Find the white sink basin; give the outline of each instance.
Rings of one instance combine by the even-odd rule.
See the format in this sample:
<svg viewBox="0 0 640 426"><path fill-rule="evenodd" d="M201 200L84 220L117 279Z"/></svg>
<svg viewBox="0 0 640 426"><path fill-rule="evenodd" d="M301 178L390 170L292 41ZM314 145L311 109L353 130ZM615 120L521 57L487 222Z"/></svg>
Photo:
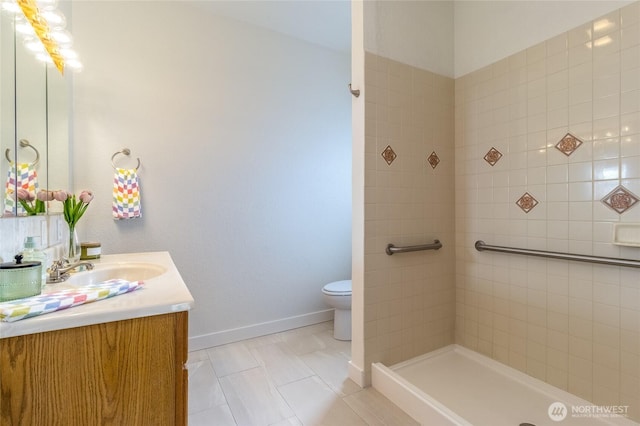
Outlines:
<svg viewBox="0 0 640 426"><path fill-rule="evenodd" d="M91 303L14 322L0 322L0 346L5 338L85 326L157 315L188 311L193 307L194 300L175 265L169 253L165 252L153 252L110 254L103 254L100 259L93 262L95 266L95 270L73 273L69 280L56 284L49 284L45 286L44 294L69 289L91 283L98 283L111 278L121 278L131 280L142 280L146 282L141 290L125 295L109 298L99 302Z"/></svg>
<svg viewBox="0 0 640 426"><path fill-rule="evenodd" d="M167 270L164 266L152 263L133 262L129 263L96 264L95 269L76 273L72 273L66 283L77 286L99 283L111 279L123 279L131 281L135 281L139 280L146 281L164 274Z"/></svg>

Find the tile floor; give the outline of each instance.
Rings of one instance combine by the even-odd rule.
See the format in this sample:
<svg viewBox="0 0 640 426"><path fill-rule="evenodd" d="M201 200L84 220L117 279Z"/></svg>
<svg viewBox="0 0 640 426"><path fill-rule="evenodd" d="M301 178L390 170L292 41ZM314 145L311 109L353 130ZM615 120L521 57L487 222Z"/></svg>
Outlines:
<svg viewBox="0 0 640 426"><path fill-rule="evenodd" d="M216 426L319 425L336 426L381 425L397 426L418 424L387 399L372 388L362 389L348 378L348 362L350 358L350 342L336 341L332 336L332 321L306 327L189 353L189 426Z"/></svg>

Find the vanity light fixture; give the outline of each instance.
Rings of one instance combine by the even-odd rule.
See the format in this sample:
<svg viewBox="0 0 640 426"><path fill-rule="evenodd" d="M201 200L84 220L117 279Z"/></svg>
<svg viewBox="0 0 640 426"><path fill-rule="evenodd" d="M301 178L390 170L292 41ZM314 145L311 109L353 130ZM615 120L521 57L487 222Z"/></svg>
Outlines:
<svg viewBox="0 0 640 426"><path fill-rule="evenodd" d="M75 51L71 50L72 42L72 36L66 29L66 19L63 13L56 8L57 0L3 0L2 10L16 12L15 31L23 34L25 46L36 55L39 60L54 64L61 74L64 74L65 68L80 69L82 66Z"/></svg>

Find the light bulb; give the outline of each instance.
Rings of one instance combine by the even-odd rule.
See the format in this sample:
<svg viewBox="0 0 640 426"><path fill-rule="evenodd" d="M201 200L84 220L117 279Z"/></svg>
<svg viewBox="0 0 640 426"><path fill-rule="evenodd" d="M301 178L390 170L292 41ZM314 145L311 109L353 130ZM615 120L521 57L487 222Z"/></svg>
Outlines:
<svg viewBox="0 0 640 426"><path fill-rule="evenodd" d="M56 9L58 4L58 0L37 0L37 5L40 10L51 10Z"/></svg>
<svg viewBox="0 0 640 426"><path fill-rule="evenodd" d="M83 69L83 65L82 64L79 60L75 59L68 59L70 60L65 60L65 67L67 67L77 72L81 71Z"/></svg>
<svg viewBox="0 0 640 426"><path fill-rule="evenodd" d="M43 53L39 53L35 55L38 60L42 62L44 62L48 64L53 64L53 61L51 57L48 53L44 52Z"/></svg>
<svg viewBox="0 0 640 426"><path fill-rule="evenodd" d="M57 30L64 29L66 25L66 19L64 15L61 11L55 10L44 10L40 14L46 21L48 25L51 30Z"/></svg>
<svg viewBox="0 0 640 426"><path fill-rule="evenodd" d="M30 51L37 53L43 53L45 52L45 48L40 39L33 37L29 37L25 38L24 43L25 47Z"/></svg>
<svg viewBox="0 0 640 426"><path fill-rule="evenodd" d="M55 30L50 33L51 38L61 47L67 47L71 45L73 40L73 39L70 33L66 30Z"/></svg>
<svg viewBox="0 0 640 426"><path fill-rule="evenodd" d="M21 10L17 3L13 1L6 0L1 2L1 7L2 11L10 13L16 13L21 12Z"/></svg>
<svg viewBox="0 0 640 426"><path fill-rule="evenodd" d="M20 20L16 19L15 27L15 31L20 34L24 36L36 36L33 26L29 23L23 20Z"/></svg>
<svg viewBox="0 0 640 426"><path fill-rule="evenodd" d="M60 50L59 48L59 53L67 60L78 59L78 54L73 49L69 48L61 48Z"/></svg>

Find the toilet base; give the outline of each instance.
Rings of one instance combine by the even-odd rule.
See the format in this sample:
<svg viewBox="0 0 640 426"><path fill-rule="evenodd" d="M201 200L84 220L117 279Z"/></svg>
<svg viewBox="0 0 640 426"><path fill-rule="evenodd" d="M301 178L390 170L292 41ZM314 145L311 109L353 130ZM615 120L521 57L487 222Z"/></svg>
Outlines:
<svg viewBox="0 0 640 426"><path fill-rule="evenodd" d="M351 323L351 310L334 309L334 338L338 340L346 341L350 341L352 336Z"/></svg>

